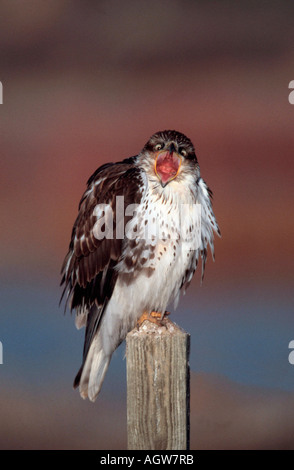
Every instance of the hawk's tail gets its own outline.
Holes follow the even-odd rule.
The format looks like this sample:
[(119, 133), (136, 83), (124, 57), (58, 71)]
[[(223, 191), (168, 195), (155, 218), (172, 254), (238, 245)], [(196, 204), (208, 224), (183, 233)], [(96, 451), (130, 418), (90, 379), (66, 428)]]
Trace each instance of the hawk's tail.
[(79, 387), (81, 397), (85, 399), (88, 397), (91, 401), (95, 401), (100, 391), (111, 357), (112, 355), (106, 354), (101, 343), (99, 331), (93, 339), (85, 360), (82, 365), (74, 381), (74, 388)]

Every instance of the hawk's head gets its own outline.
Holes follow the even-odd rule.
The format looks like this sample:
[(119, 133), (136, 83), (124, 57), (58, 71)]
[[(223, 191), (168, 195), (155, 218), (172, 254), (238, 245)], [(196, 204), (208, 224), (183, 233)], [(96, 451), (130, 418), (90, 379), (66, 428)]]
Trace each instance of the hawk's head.
[(199, 171), (199, 169), (194, 147), (191, 141), (183, 134), (173, 130), (166, 130), (153, 134), (145, 146), (139, 156), (142, 161), (145, 170), (150, 177), (154, 176), (157, 177), (163, 188), (169, 183), (174, 180), (180, 181), (185, 177), (187, 173), (191, 174), (191, 172)]

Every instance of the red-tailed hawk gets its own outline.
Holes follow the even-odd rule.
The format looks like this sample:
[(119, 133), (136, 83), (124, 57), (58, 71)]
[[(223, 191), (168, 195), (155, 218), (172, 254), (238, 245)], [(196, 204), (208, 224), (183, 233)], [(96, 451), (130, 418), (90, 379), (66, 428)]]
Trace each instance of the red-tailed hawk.
[(178, 300), (180, 291), (188, 286), (197, 267), (198, 259), (202, 258), (202, 277), (204, 272), (208, 244), (214, 257), (213, 231), (220, 234), (211, 203), (211, 192), (202, 178), (193, 145), (185, 135), (175, 131), (163, 131), (153, 135), (138, 155), (116, 163), (109, 163), (98, 168), (88, 181), (86, 190), (80, 202), (78, 215), (73, 227), (70, 245), (62, 267), (62, 282), (65, 286), (63, 292), (72, 309), (76, 310), (76, 328), (86, 327), (82, 365), (74, 381), (74, 387), (79, 387), (81, 397), (95, 401), (99, 392), (113, 352), (125, 338), (128, 332), (134, 328), (143, 314), (151, 319), (164, 316), (168, 303)]

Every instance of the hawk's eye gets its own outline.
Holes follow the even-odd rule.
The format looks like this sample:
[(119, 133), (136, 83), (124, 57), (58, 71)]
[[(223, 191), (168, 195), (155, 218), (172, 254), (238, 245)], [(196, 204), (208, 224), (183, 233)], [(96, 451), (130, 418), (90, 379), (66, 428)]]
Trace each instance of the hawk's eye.
[(179, 148), (179, 153), (184, 157), (188, 156), (187, 155), (187, 151), (185, 149), (181, 148), (180, 150)]
[(163, 144), (156, 144), (154, 148), (157, 152), (158, 151), (162, 149), (163, 148)]

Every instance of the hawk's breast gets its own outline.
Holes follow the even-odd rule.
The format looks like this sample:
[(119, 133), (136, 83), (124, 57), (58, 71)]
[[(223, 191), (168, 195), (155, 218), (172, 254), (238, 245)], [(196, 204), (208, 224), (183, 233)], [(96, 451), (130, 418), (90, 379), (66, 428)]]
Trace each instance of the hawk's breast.
[(197, 247), (197, 235), (199, 231), (198, 208), (192, 193), (188, 191), (184, 194), (173, 191), (167, 191), (159, 195), (153, 191), (147, 190), (143, 201), (135, 209), (133, 218), (126, 224), (125, 246), (122, 258), (117, 268), (119, 272), (118, 281), (118, 286), (128, 286), (128, 291), (123, 295), (128, 297), (131, 304), (138, 307), (139, 316), (146, 310), (164, 311), (169, 303), (177, 298), (185, 276), (194, 260)]

